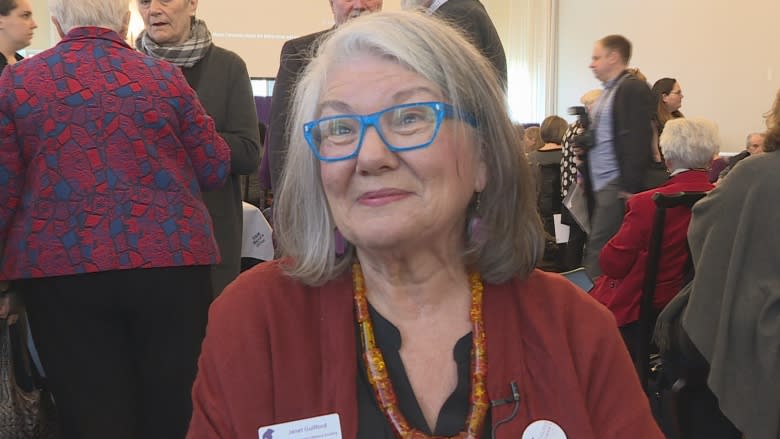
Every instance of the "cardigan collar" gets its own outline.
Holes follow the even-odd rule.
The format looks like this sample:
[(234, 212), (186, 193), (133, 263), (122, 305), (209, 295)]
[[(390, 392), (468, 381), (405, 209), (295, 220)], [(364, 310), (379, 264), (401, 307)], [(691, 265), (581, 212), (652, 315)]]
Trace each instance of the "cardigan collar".
[(703, 183), (708, 182), (708, 171), (704, 169), (689, 169), (677, 173), (671, 176), (661, 187), (666, 186), (672, 184), (677, 184), (683, 182), (690, 182), (694, 183), (699, 182)]

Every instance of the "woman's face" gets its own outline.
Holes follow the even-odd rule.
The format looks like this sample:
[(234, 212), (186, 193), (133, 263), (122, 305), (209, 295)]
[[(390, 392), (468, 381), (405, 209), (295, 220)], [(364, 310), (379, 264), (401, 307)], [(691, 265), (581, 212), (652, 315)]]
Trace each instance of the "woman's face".
[[(394, 251), (404, 247), (423, 248), (427, 245), (445, 242), (459, 244), (462, 239), (467, 207), (475, 191), (481, 191), (485, 184), (485, 170), (478, 158), (475, 132), (471, 126), (457, 119), (444, 119), (437, 135), (428, 147), (395, 153), (390, 151), (373, 127), (368, 126), (357, 158), (335, 162), (320, 162), (322, 184), (336, 225), (344, 236), (359, 249)], [(321, 117), (343, 114), (371, 114), (395, 105), (444, 100), (443, 93), (435, 84), (397, 64), (371, 55), (363, 55), (350, 62), (338, 65), (330, 70), (319, 103)]]
[(0, 39), (4, 40), (10, 43), (10, 47), (15, 51), (22, 49), (30, 45), (33, 36), (33, 32), (37, 25), (32, 17), (32, 9), (28, 0), (16, 0), (17, 7), (10, 11), (7, 16), (0, 16)]
[(178, 45), (190, 39), (191, 18), (194, 17), (197, 6), (197, 0), (138, 0), (138, 8), (144, 22), (147, 34), (154, 42), (160, 45)]
[(683, 97), (682, 91), (679, 82), (675, 82), (675, 83), (672, 89), (668, 94), (664, 95), (663, 100), (667, 108), (671, 113), (680, 109)]

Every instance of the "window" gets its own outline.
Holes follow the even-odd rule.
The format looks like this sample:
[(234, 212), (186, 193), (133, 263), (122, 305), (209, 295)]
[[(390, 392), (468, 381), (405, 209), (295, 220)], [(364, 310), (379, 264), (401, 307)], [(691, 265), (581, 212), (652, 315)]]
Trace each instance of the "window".
[(254, 96), (265, 97), (272, 96), (275, 79), (273, 78), (251, 78), (251, 81), (253, 93)]

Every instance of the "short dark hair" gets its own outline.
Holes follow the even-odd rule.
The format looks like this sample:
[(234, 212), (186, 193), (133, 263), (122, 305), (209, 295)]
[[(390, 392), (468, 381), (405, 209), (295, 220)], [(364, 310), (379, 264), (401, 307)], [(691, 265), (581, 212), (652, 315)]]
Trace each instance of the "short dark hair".
[(632, 45), (628, 39), (621, 35), (608, 35), (600, 40), (600, 44), (606, 49), (612, 51), (617, 51), (621, 58), (624, 64), (628, 64), (630, 60), (632, 52)]
[(4, 16), (8, 16), (12, 10), (16, 9), (18, 6), (16, 0), (0, 0), (0, 15)]
[(658, 100), (664, 95), (669, 94), (673, 90), (674, 86), (678, 81), (674, 78), (665, 77), (658, 80), (653, 84), (652, 91)]

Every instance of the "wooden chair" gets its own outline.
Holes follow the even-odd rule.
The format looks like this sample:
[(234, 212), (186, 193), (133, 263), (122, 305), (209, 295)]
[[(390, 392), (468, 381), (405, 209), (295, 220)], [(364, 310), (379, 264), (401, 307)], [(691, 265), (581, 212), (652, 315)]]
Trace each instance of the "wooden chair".
[[(705, 196), (707, 192), (681, 192), (676, 194), (669, 194), (655, 193), (652, 198), (656, 205), (656, 209), (650, 243), (640, 305), (639, 329), (636, 348), (636, 365), (642, 387), (647, 389), (650, 366), (651, 342), (652, 334), (658, 312), (653, 306), (659, 263), (662, 253), (662, 243), (667, 209), (684, 206), (690, 209), (698, 201)], [(692, 264), (690, 260), (682, 270), (686, 272), (692, 270)]]
[[(656, 205), (656, 211), (651, 238), (641, 301), (638, 339), (636, 347), (636, 365), (641, 383), (650, 398), (663, 398), (663, 402), (655, 407), (654, 413), (668, 439), (736, 439), (742, 435), (719, 410), (717, 400), (707, 386), (708, 365), (685, 333), (681, 325), (675, 327), (673, 334), (676, 345), (686, 360), (684, 364), (672, 364), (654, 351), (651, 341), (658, 313), (653, 305), (659, 262), (662, 255), (662, 243), (665, 221), (666, 209), (683, 206), (690, 208), (707, 193), (701, 192), (684, 192), (668, 195), (657, 193), (652, 197)], [(655, 372), (656, 381), (667, 379), (667, 385), (662, 394), (654, 394), (658, 389), (651, 389), (649, 385), (651, 372)], [(690, 253), (688, 261), (682, 269), (686, 283), (692, 279), (694, 272)], [(673, 383), (668, 376), (674, 376)]]

